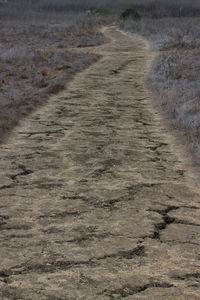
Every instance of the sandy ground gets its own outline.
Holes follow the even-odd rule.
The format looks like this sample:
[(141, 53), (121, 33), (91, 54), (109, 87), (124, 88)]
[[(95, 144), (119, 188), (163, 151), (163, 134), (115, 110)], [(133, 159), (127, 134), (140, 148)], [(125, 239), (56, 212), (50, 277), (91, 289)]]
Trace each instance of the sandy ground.
[(200, 258), (199, 254), (200, 234), (200, 210), (199, 193), (188, 163), (184, 163), (181, 146), (178, 146), (168, 127), (153, 105), (152, 97), (145, 84), (145, 79), (155, 55), (148, 49), (148, 45), (144, 40), (126, 35), (114, 27), (108, 27), (103, 30), (110, 40), (107, 44), (90, 49), (91, 52), (103, 55), (102, 59), (83, 72), (78, 74), (65, 91), (49, 100), (48, 104), (33, 114), (16, 128), (7, 143), (1, 146), (0, 180), (0, 299), (70, 299), (85, 299), (89, 300), (114, 299), (191, 300), (200, 299)]

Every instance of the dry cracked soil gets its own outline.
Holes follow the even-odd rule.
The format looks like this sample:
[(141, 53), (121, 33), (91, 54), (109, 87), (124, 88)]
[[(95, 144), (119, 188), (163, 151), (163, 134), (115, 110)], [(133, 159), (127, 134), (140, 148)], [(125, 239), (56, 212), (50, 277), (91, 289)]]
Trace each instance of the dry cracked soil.
[(145, 79), (155, 56), (149, 49), (145, 40), (126, 35), (115, 27), (105, 27), (104, 32), (110, 41), (89, 51), (102, 55), (100, 60), (83, 72), (78, 74), (65, 91), (51, 98), (47, 104), (33, 113), (15, 129), (6, 143), (1, 145), (0, 182), (0, 300), (12, 299), (37, 300), (49, 299), (56, 300), (68, 299), (105, 300), (114, 299), (191, 300), (200, 299), (200, 256), (199, 252), (200, 236), (200, 193), (195, 184), (195, 180), (183, 158), (181, 146), (177, 146), (169, 128), (153, 105), (152, 96), (146, 86)]

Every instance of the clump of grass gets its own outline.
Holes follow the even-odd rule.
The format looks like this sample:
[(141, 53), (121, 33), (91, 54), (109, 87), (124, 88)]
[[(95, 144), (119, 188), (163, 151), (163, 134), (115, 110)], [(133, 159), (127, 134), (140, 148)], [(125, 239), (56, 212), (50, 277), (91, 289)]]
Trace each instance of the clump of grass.
[(95, 10), (95, 13), (98, 14), (103, 14), (104, 15), (111, 14), (110, 10), (106, 8), (99, 8)]
[(129, 8), (127, 9), (123, 12), (121, 13), (120, 17), (123, 19), (129, 19), (140, 20), (141, 18), (141, 16), (135, 9)]
[(97, 8), (99, 9), (92, 10), (88, 10), (86, 11), (86, 15), (90, 16), (93, 15), (110, 15), (111, 13), (111, 11), (109, 9), (105, 8)]

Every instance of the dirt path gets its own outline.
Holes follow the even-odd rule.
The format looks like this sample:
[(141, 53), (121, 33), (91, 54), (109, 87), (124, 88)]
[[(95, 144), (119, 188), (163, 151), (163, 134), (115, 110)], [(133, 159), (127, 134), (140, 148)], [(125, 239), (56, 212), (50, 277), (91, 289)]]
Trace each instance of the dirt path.
[(113, 27), (105, 28), (105, 34), (111, 38), (111, 42), (97, 48), (91, 48), (91, 52), (101, 53), (104, 57), (97, 63), (78, 75), (69, 86), (68, 90), (50, 100), (48, 104), (25, 121), (16, 129), (6, 145), (1, 145), (0, 220), (0, 299), (40, 299), (70, 299), (102, 300), (116, 299), (189, 300), (200, 299), (200, 258), (199, 254), (200, 234), (200, 194), (194, 190), (189, 181), (190, 177), (178, 155), (169, 132), (151, 103), (151, 96), (145, 86), (144, 79), (155, 55), (149, 51), (145, 41), (127, 36)]

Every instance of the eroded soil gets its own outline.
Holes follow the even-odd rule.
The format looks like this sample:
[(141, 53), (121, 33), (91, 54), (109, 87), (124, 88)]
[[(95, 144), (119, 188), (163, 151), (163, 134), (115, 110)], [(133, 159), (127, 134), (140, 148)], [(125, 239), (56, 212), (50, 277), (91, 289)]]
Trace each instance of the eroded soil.
[(155, 54), (150, 52), (145, 41), (128, 36), (113, 27), (105, 28), (105, 34), (110, 38), (110, 42), (102, 46), (91, 48), (91, 52), (102, 55), (102, 59), (85, 71), (76, 76), (67, 91), (51, 98), (47, 104), (16, 128), (7, 143), (1, 146), (0, 217), (0, 299), (85, 299), (89, 300), (114, 299), (150, 299), (154, 300), (191, 299), (200, 299), (200, 258), (199, 254), (200, 234), (200, 211), (199, 192), (191, 183), (190, 174), (182, 160), (165, 123), (153, 107), (151, 96), (145, 85), (145, 78)]

